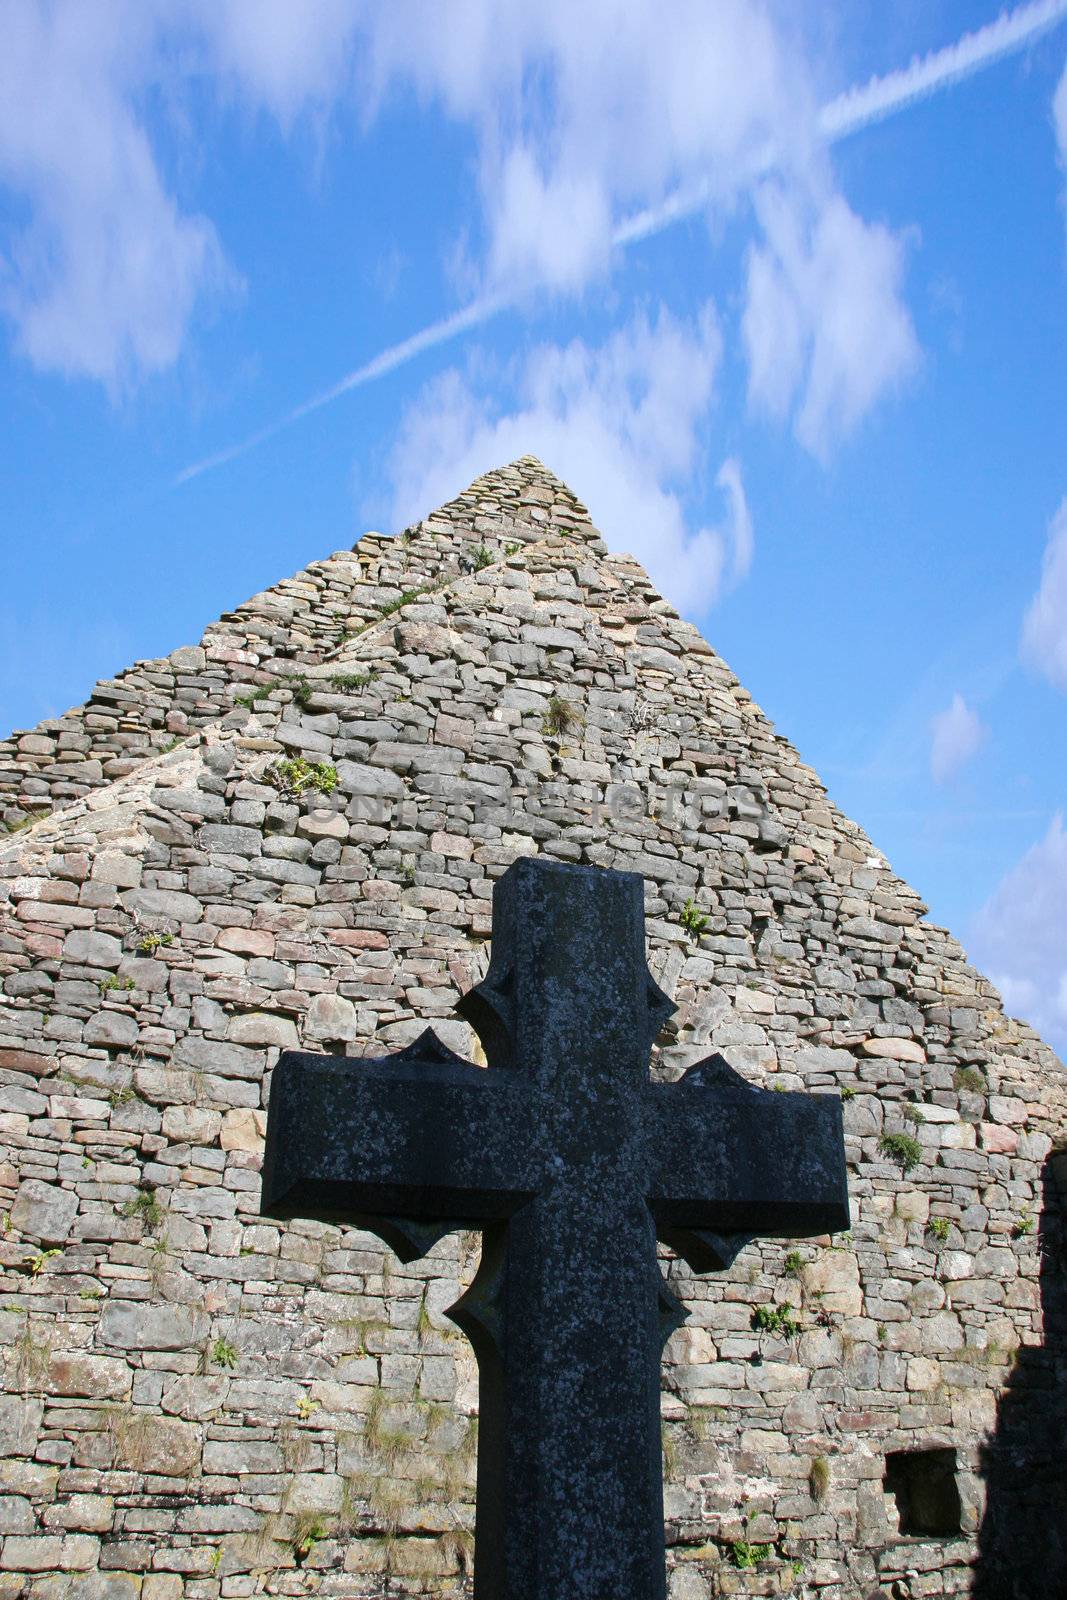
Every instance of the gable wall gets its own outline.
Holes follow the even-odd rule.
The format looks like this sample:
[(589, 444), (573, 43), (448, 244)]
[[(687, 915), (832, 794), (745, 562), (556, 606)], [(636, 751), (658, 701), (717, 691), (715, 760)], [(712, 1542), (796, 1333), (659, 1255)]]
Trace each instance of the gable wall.
[(226, 714), (237, 698), (277, 677), (296, 676), (331, 657), (345, 640), (411, 587), (436, 583), (489, 554), (499, 559), (509, 542), (524, 542), (547, 529), (588, 526), (586, 509), (534, 459), (529, 457), (476, 481), (463, 495), (396, 538), (366, 534), (351, 551), (338, 551), (256, 596), (209, 625), (198, 645), (181, 647), (165, 658), (141, 663), (95, 686), (86, 704), (0, 742), (0, 824), (15, 828), (129, 772), (138, 761)]
[[(1030, 1391), (1053, 1426), (1056, 1394), (1040, 1387), (1064, 1353), (1045, 1163), (1065, 1123), (1061, 1071), (1029, 1030), (1005, 1018), (995, 994), (772, 728), (724, 665), (654, 592), (643, 571), (579, 526), (574, 535), (538, 537), (487, 569), (455, 578), (359, 633), (322, 666), (307, 661), (308, 695), (286, 684), (9, 840), (0, 857), (0, 1133), (3, 1137), (0, 1333), (7, 1355), (0, 1447), (0, 1595), (209, 1600), (258, 1592), (337, 1595), (462, 1593), (471, 1525), (476, 1377), (468, 1349), (441, 1314), (473, 1272), (478, 1240), (455, 1238), (406, 1268), (360, 1231), (258, 1221), (258, 1174), (269, 1072), (281, 1047), (394, 1050), (431, 1023), (454, 1049), (476, 1053), (453, 1002), (485, 969), (492, 879), (524, 850), (643, 873), (651, 968), (680, 1008), (653, 1061), (666, 1078), (717, 1048), (753, 1081), (844, 1093), (854, 1220), (851, 1240), (748, 1247), (727, 1274), (698, 1279), (676, 1260), (665, 1268), (691, 1315), (667, 1347), (663, 1383), (672, 1596), (688, 1600), (719, 1593), (918, 1594), (968, 1593), (970, 1562), (1001, 1550), (981, 1512), (991, 1439), (1023, 1444), (999, 1424), (1006, 1394), (1023, 1395), (1029, 1448), (1042, 1455)], [(937, 1443), (958, 1449), (964, 1528), (958, 1540), (901, 1541), (881, 1482), (886, 1451)], [(1010, 1551), (1021, 1583), (1028, 1530), (1048, 1576), (1048, 1492), (1029, 1498), (1026, 1456), (1015, 1459)], [(332, 793), (286, 794), (278, 763), (299, 758), (336, 774)], [(794, 1306), (802, 1332), (788, 1340), (752, 1328), (756, 1307)], [(887, 1131), (915, 1139), (919, 1160), (906, 1174), (879, 1142)], [(766, 1565), (750, 1572), (733, 1565), (735, 1540), (772, 1547)], [(575, 714), (562, 734), (545, 732), (553, 695)], [(813, 1499), (808, 1480), (817, 1458), (829, 1464), (826, 1496)], [(688, 900), (708, 919), (695, 938), (682, 925)]]

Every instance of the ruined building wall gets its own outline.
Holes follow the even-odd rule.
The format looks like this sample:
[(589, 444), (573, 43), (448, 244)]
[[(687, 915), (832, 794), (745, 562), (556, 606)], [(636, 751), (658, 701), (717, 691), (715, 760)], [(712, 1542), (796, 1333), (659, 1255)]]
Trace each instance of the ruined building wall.
[(181, 647), (164, 658), (139, 663), (114, 678), (97, 682), (86, 704), (0, 741), (0, 823), (15, 828), (133, 770), (138, 761), (172, 747), (176, 740), (226, 714), (240, 696), (247, 698), (265, 685), (330, 660), (347, 640), (410, 591), (469, 569), (478, 562), (500, 559), (511, 545), (534, 539), (549, 529), (567, 530), (589, 524), (588, 512), (566, 487), (545, 473), (535, 458), (525, 458), (475, 483), (464, 494), (396, 538), (366, 533), (352, 550), (340, 550), (256, 596), (208, 626), (198, 645)]
[[(1005, 1018), (997, 995), (768, 722), (707, 643), (658, 596), (637, 562), (609, 555), (571, 495), (530, 459), (477, 485), (402, 545), (380, 540), (310, 569), (282, 598), (243, 607), (189, 679), (138, 667), (121, 721), (96, 724), (103, 700), (31, 736), (53, 744), (13, 750), (11, 791), (19, 805), (46, 786), (53, 813), (10, 835), (0, 849), (0, 1344), (0, 1600), (210, 1600), (264, 1593), (337, 1597), (468, 1593), (478, 1384), (470, 1350), (442, 1314), (474, 1272), (477, 1236), (451, 1238), (408, 1267), (359, 1230), (259, 1221), (257, 1190), (269, 1072), (282, 1047), (392, 1051), (432, 1024), (453, 1049), (477, 1050), (453, 1003), (485, 969), (493, 879), (521, 852), (636, 871), (645, 877), (650, 966), (679, 1009), (655, 1051), (653, 1071), (669, 1079), (716, 1049), (753, 1082), (844, 1094), (853, 1230), (844, 1240), (747, 1247), (727, 1273), (701, 1279), (665, 1254), (664, 1268), (690, 1315), (665, 1350), (663, 1398), (670, 1583), (674, 1600), (725, 1594), (1023, 1596), (1064, 1562), (1062, 1482), (1049, 1475), (1047, 1433), (1059, 1427), (1065, 1347), (1055, 1150), (1066, 1129), (1062, 1069), (1029, 1028)], [(87, 740), (79, 777), (55, 757), (65, 732)], [(175, 748), (146, 756), (186, 688)], [(336, 577), (332, 616), (315, 610)]]

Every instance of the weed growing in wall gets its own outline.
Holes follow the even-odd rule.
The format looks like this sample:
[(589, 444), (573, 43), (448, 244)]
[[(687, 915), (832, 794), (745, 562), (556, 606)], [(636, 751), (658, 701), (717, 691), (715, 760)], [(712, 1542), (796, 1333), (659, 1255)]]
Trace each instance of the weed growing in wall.
[(772, 1307), (765, 1305), (757, 1306), (752, 1312), (751, 1325), (755, 1331), (771, 1333), (786, 1338), (793, 1338), (801, 1332), (801, 1326), (795, 1315), (793, 1307), (784, 1304)]
[(879, 1141), (879, 1148), (882, 1153), (897, 1161), (905, 1174), (921, 1162), (922, 1156), (922, 1147), (918, 1140), (911, 1135), (901, 1132), (883, 1134)]
[(330, 676), (329, 682), (332, 687), (344, 693), (357, 691), (368, 686), (377, 677), (377, 673), (373, 671), (362, 673), (338, 673)]
[(547, 708), (542, 718), (542, 733), (547, 737), (559, 738), (571, 731), (575, 731), (581, 728), (583, 719), (579, 711), (560, 696), (552, 695), (549, 699)]
[(772, 1547), (765, 1543), (753, 1543), (743, 1540), (735, 1540), (730, 1547), (730, 1558), (735, 1567), (745, 1570), (754, 1568), (770, 1556)]
[(337, 771), (333, 765), (326, 763), (309, 763), (303, 756), (277, 762), (268, 770), (267, 777), (283, 795), (293, 798), (299, 798), (309, 791), (316, 791), (324, 795), (330, 795), (337, 786)]
[(809, 1491), (814, 1504), (820, 1504), (825, 1498), (829, 1488), (831, 1476), (830, 1464), (827, 1458), (821, 1454), (813, 1458), (809, 1471)]
[(220, 1336), (213, 1341), (209, 1354), (209, 1359), (211, 1364), (221, 1369), (231, 1370), (236, 1367), (239, 1359), (239, 1351), (235, 1344), (225, 1338)]
[(154, 1232), (164, 1221), (165, 1211), (158, 1199), (155, 1189), (150, 1184), (143, 1184), (133, 1198), (123, 1204), (120, 1212), (124, 1217), (140, 1219), (147, 1231)]

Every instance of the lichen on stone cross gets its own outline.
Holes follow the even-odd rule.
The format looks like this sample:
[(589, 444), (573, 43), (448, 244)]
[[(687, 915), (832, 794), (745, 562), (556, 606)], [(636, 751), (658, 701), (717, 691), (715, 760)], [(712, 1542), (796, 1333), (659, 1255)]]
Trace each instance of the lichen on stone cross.
[(643, 881), (639, 876), (523, 858), (494, 885), (491, 967), (459, 1007), (486, 1047), (487, 1071), (458, 1058), (428, 1032), (392, 1058), (364, 1060), (286, 1052), (274, 1072), (268, 1115), (261, 1210), (275, 1219), (310, 1218), (369, 1227), (409, 1261), (453, 1229), (482, 1228), (483, 1250), (478, 1276), (449, 1314), (471, 1339), (479, 1362), (480, 1409), (475, 1576), (476, 1600), (659, 1600), (665, 1593), (659, 1359), (664, 1337), (685, 1315), (660, 1278), (656, 1234), (701, 1271), (726, 1267), (743, 1244), (757, 1235), (804, 1237), (849, 1227), (840, 1101), (836, 1097), (772, 1093), (751, 1087), (717, 1055), (690, 1069), (677, 1084), (652, 1083), (648, 1066), (653, 1040), (674, 1008), (647, 972), (644, 942)]

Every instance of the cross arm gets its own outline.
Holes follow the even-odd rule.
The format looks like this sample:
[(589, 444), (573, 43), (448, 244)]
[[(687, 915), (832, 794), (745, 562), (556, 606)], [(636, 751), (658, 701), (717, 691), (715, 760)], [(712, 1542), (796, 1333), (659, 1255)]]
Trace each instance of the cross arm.
[[(653, 1156), (649, 1202), (660, 1236), (703, 1270), (727, 1264), (741, 1244), (754, 1236), (801, 1237), (844, 1230), (850, 1227), (841, 1107), (836, 1096), (770, 1092), (749, 1085), (719, 1056), (695, 1066), (676, 1085), (650, 1085)], [(701, 1260), (700, 1242), (713, 1245)]]
[[(473, 1225), (509, 1214), (535, 1186), (528, 1149), (525, 1084), (514, 1073), (482, 1070), (451, 1054), (428, 1032), (414, 1046), (392, 1058), (364, 1060), (285, 1051), (275, 1069), (271, 1086), (262, 1190), (262, 1213), (284, 1221), (297, 1216), (380, 1228), (382, 1218), (408, 1219), (417, 1226), (454, 1218)], [(421, 1236), (407, 1229), (408, 1243)]]

